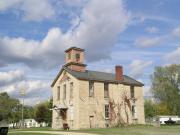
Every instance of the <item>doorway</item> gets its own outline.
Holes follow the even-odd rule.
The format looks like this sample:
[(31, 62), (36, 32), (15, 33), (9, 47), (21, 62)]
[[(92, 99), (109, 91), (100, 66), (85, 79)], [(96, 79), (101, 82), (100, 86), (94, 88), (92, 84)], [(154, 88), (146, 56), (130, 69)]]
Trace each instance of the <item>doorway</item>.
[(89, 116), (90, 128), (95, 128), (95, 123), (94, 116)]

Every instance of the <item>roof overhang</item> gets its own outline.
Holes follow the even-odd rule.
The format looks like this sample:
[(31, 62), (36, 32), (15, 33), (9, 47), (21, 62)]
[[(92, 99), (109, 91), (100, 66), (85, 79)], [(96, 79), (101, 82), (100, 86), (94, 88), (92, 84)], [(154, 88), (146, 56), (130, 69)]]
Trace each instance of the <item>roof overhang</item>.
[(64, 109), (68, 109), (67, 104), (66, 106), (63, 102), (63, 105), (62, 103), (58, 105), (56, 107), (56, 105), (51, 109), (54, 110), (59, 110)]

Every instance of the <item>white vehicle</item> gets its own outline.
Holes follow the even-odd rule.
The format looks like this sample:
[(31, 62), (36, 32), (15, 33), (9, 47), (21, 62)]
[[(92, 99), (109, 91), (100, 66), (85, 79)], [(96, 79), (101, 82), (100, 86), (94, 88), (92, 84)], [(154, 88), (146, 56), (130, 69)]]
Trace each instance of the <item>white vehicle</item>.
[(176, 122), (179, 121), (180, 121), (180, 118), (177, 116), (159, 116), (159, 120), (160, 124), (166, 124), (165, 121), (171, 120)]

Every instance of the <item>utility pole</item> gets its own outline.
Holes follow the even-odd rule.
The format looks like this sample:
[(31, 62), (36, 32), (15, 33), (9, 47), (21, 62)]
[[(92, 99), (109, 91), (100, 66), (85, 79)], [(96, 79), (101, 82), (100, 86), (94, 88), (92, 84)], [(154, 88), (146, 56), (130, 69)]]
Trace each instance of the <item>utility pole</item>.
[(22, 121), (21, 119), (22, 123), (21, 127), (24, 128), (24, 103), (25, 89), (23, 88), (21, 89), (20, 90), (20, 95), (22, 98)]

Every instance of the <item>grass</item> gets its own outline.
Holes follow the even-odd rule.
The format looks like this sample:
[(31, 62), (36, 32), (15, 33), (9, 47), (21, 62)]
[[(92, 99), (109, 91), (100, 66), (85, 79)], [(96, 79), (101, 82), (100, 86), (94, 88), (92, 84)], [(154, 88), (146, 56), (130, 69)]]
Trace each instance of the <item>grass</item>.
[[(146, 126), (136, 125), (138, 126), (133, 126), (122, 128), (104, 128), (88, 129), (74, 130), (76, 131), (70, 130), (73, 132), (90, 133), (94, 134), (107, 135), (180, 135), (180, 126), (162, 126), (159, 128), (151, 126)], [(50, 128), (33, 128), (29, 129), (22, 129), (10, 130), (11, 133), (7, 134), (10, 135), (44, 135), (40, 133), (18, 133), (14, 132), (13, 134), (13, 131), (52, 131), (52, 129)], [(56, 131), (58, 130), (53, 130)]]
[(8, 130), (10, 131), (53, 131), (51, 130), (55, 131), (50, 127), (39, 127), (37, 128), (27, 128), (13, 129)]
[(129, 126), (131, 127), (119, 128), (106, 128), (92, 129), (88, 129), (77, 131), (79, 132), (94, 133), (102, 135), (180, 135), (180, 126), (162, 126), (159, 128), (151, 126)]
[[(8, 135), (46, 135), (48, 134), (40, 133), (8, 133)], [(52, 135), (52, 134), (51, 133), (51, 135)]]

